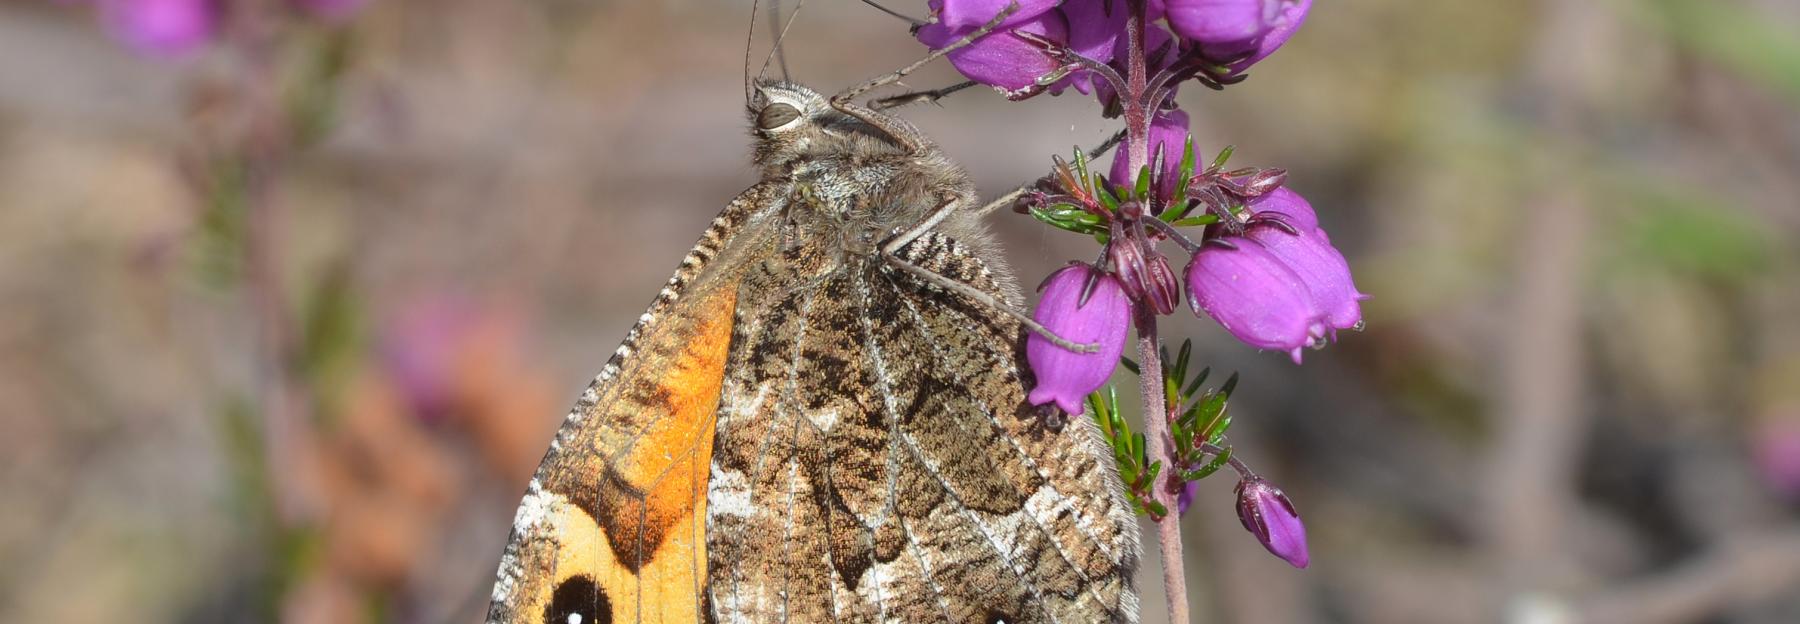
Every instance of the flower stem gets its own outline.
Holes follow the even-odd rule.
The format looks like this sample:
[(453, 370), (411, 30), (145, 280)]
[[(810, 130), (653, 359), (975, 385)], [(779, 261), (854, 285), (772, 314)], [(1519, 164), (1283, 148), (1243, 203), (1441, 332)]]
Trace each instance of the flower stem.
[[(1164, 393), (1164, 378), (1155, 312), (1145, 305), (1134, 305), (1134, 312), (1138, 341), (1139, 375), (1150, 460), (1163, 466), (1166, 476), (1180, 474), (1172, 456), (1172, 441)], [(1148, 163), (1149, 151), (1148, 133), (1153, 112), (1149, 99), (1145, 44), (1146, 0), (1127, 0), (1127, 62), (1126, 88), (1122, 94), (1123, 116), (1126, 122), (1128, 171), (1138, 172)], [(1169, 622), (1190, 622), (1178, 513), (1169, 513), (1156, 520)], [(1171, 511), (1177, 507), (1173, 490), (1158, 483), (1151, 486), (1151, 497)]]
[[(1165, 475), (1179, 475), (1170, 451), (1171, 441), (1164, 394), (1162, 365), (1154, 311), (1145, 306), (1134, 306), (1135, 323), (1138, 335), (1139, 377), (1145, 417), (1145, 436), (1148, 441), (1150, 460), (1163, 466)], [(1165, 591), (1170, 622), (1189, 622), (1183, 553), (1178, 513), (1172, 513), (1177, 506), (1173, 492), (1160, 482), (1150, 486), (1151, 498), (1171, 511), (1156, 520)]]

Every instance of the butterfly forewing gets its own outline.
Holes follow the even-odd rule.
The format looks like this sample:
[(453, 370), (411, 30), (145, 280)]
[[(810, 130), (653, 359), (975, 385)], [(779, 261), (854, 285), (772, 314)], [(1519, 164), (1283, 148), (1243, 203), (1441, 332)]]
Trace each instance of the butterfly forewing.
[(584, 622), (695, 622), (705, 570), (705, 488), (713, 438), (712, 427), (730, 342), (739, 276), (764, 246), (756, 244), (767, 228), (771, 186), (758, 185), (741, 194), (716, 218), (612, 358), (581, 397), (556, 435), (518, 510), (493, 593), (488, 622), (565, 624), (575, 614)]

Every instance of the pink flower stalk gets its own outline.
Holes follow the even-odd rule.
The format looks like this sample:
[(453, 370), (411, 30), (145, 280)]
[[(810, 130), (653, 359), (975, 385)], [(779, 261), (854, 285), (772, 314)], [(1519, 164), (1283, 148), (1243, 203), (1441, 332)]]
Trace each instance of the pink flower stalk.
[(1297, 568), (1306, 568), (1310, 562), (1305, 527), (1292, 503), (1281, 490), (1260, 477), (1250, 476), (1237, 484), (1237, 512), (1244, 527), (1256, 536), (1259, 542), (1270, 552)]
[[(1126, 342), (1130, 320), (1130, 305), (1124, 290), (1112, 276), (1096, 273), (1094, 268), (1085, 264), (1074, 264), (1051, 275), (1046, 281), (1032, 318), (1059, 337), (1078, 344), (1099, 344), (1099, 352), (1079, 353), (1068, 350), (1035, 333), (1028, 335), (1026, 350), (1027, 359), (1036, 378), (1036, 384), (1027, 397), (1029, 404), (1040, 405), (1053, 402), (1066, 413), (1076, 416), (1085, 413), (1085, 397), (1105, 384), (1120, 360)], [(1091, 281), (1092, 287), (1084, 304), (1081, 297)]]

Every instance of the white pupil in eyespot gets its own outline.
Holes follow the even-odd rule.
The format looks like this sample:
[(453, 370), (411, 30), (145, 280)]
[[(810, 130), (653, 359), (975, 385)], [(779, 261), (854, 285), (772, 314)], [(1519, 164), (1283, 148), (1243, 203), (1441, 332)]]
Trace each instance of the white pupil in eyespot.
[(583, 618), (581, 614), (577, 613), (572, 613), (567, 615), (567, 624), (582, 624)]

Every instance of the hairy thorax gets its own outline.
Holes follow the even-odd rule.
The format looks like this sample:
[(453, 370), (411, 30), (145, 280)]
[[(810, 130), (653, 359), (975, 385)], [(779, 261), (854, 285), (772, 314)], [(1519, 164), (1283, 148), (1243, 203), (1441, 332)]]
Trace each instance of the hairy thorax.
[[(876, 149), (795, 161), (791, 164), (789, 175), (790, 184), (785, 213), (784, 243), (788, 246), (803, 245), (833, 252), (845, 259), (875, 260), (882, 242), (920, 221), (951, 200), (967, 202), (975, 193), (960, 169), (940, 166), (935, 156), (923, 158)], [(947, 222), (956, 224), (969, 219), (953, 214)]]

